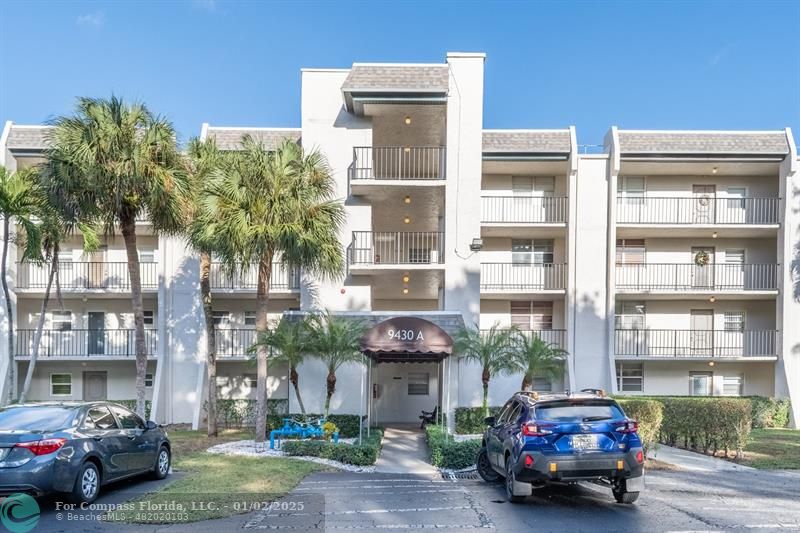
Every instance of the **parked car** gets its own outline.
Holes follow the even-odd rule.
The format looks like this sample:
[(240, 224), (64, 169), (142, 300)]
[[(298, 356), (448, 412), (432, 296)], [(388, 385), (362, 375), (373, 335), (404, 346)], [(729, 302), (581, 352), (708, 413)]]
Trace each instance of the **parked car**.
[(169, 474), (171, 458), (171, 446), (166, 432), (153, 421), (145, 422), (137, 415), (123, 406), (107, 402), (66, 402), (11, 405), (0, 409), (0, 495), (22, 492), (36, 496), (54, 492), (68, 493), (72, 501), (91, 502), (97, 498), (101, 486), (110, 482), (146, 473), (157, 479), (163, 479)]
[(497, 416), (485, 418), (488, 427), (483, 436), (482, 445), (477, 458), (478, 473), (485, 481), (492, 482), (504, 478), (508, 500), (518, 503), (531, 494), (532, 488), (558, 482), (570, 483), (586, 480), (610, 486), (614, 497), (618, 503), (634, 503), (644, 488), (643, 449), (637, 431), (638, 423), (626, 417), (623, 410), (613, 399), (607, 398), (602, 391), (587, 390), (580, 393), (568, 394), (538, 394), (534, 392), (518, 392), (507, 402)]

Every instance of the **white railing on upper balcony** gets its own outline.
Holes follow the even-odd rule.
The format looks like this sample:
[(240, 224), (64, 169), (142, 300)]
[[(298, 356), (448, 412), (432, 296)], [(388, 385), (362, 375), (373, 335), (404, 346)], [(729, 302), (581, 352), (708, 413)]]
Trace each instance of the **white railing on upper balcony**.
[(750, 330), (736, 331), (714, 330), (677, 330), (655, 329), (616, 329), (615, 334), (615, 352), (617, 356), (628, 357), (699, 358), (752, 357), (771, 357), (777, 355), (778, 341), (778, 330)]
[(567, 197), (543, 196), (539, 197), (531, 196), (491, 196), (483, 195), (482, 200), (482, 222), (487, 223), (565, 223), (567, 218)]
[(255, 344), (257, 337), (257, 333), (254, 327), (242, 329), (218, 327), (215, 331), (215, 341), (217, 356), (222, 358), (229, 357), (250, 357), (249, 349)]
[(774, 225), (779, 223), (779, 213), (780, 197), (754, 197), (742, 198), (732, 197), (724, 198), (709, 196), (686, 197), (622, 196), (617, 198), (617, 223), (630, 224), (670, 224), (741, 225)]
[[(127, 262), (70, 262), (61, 261), (58, 265), (59, 284), (62, 291), (94, 290), (129, 291), (131, 287)], [(49, 266), (45, 264), (36, 264), (22, 261), (18, 264), (17, 283), (16, 287), (20, 289), (46, 289), (49, 275)], [(158, 279), (157, 262), (140, 262), (140, 281), (142, 290), (154, 290), (158, 288)]]
[(561, 290), (566, 289), (567, 265), (550, 263), (543, 264), (525, 263), (481, 263), (480, 289), (484, 291), (525, 291), (548, 290)]
[[(38, 356), (43, 357), (90, 357), (94, 356), (119, 357), (132, 357), (136, 354), (134, 329), (44, 329), (42, 333)], [(16, 353), (18, 357), (28, 357), (32, 354), (34, 337), (35, 339), (36, 329), (20, 329), (16, 331), (17, 340), (16, 347)], [(155, 356), (157, 352), (157, 329), (145, 329), (145, 347), (147, 356)]]
[[(252, 265), (244, 272), (237, 272), (232, 274), (225, 269), (222, 263), (212, 261), (210, 272), (210, 284), (212, 290), (256, 290), (258, 285), (258, 265)], [(292, 291), (299, 290), (300, 282), (300, 274), (299, 269), (290, 267), (282, 262), (273, 262), (270, 280), (270, 290)]]
[(406, 232), (382, 232), (354, 231), (352, 237), (352, 241), (348, 251), (350, 264), (436, 264), (444, 262), (444, 233), (432, 231)]
[(777, 290), (780, 268), (779, 264), (739, 264), (717, 263), (702, 265), (691, 263), (674, 264), (660, 263), (617, 263), (616, 268), (616, 289), (621, 292), (630, 291), (674, 291), (678, 292), (709, 291), (762, 291)]
[(445, 169), (446, 151), (444, 146), (416, 146), (410, 147), (392, 146), (382, 147), (354, 147), (353, 161), (350, 167), (350, 181), (367, 180), (443, 180), (446, 176)]

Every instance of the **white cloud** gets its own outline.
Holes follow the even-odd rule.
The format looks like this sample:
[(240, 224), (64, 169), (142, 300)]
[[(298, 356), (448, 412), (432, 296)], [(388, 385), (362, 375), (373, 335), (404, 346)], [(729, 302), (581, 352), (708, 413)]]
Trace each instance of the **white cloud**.
[(105, 14), (101, 11), (95, 11), (95, 12), (83, 14), (77, 17), (76, 22), (79, 26), (90, 27), (98, 28), (104, 26), (105, 22)]

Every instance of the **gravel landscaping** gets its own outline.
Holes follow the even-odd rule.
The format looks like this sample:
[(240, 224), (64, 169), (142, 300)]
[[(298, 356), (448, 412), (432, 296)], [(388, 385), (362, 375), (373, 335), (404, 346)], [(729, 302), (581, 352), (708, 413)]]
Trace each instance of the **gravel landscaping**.
[[(246, 456), (255, 457), (289, 457), (286, 453), (279, 449), (279, 444), (276, 442), (276, 449), (269, 449), (269, 442), (257, 443), (253, 440), (241, 440), (232, 442), (224, 443), (213, 446), (207, 450), (208, 453), (226, 455)], [(290, 458), (312, 462), (349, 472), (370, 473), (375, 471), (375, 466), (357, 466), (318, 457), (308, 456), (293, 456)], [(350, 438), (343, 438), (339, 440), (339, 443), (352, 444), (358, 439)]]

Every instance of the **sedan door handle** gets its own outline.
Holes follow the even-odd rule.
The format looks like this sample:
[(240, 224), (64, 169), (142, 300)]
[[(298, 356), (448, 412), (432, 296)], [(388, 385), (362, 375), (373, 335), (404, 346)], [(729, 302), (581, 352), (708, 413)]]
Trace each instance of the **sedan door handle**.
[(104, 437), (100, 436), (92, 436), (93, 440), (98, 441), (102, 441)]

